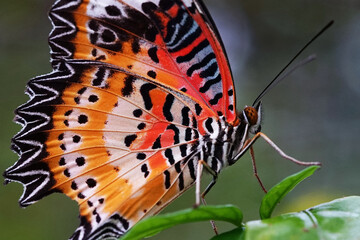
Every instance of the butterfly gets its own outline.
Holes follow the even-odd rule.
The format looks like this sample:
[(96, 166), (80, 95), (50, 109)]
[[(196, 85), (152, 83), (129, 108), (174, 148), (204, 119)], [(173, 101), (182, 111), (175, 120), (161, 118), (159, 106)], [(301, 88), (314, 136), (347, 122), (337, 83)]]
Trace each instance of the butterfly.
[[(80, 225), (70, 239), (117, 239), (143, 218), (157, 213), (192, 186), (199, 192), (201, 174), (204, 169), (213, 175), (213, 180), (202, 196), (215, 184), (217, 176), (224, 167), (234, 164), (252, 145), (261, 136), (284, 157), (296, 161), (284, 153), (260, 131), (262, 106), (260, 100), (241, 111), (236, 111), (234, 83), (223, 44), (211, 16), (201, 0), (58, 0), (52, 6), (49, 15), (53, 25), (49, 38), (52, 72), (32, 79), (28, 82), (26, 92), (31, 99), (16, 109), (15, 121), (22, 125), (22, 129), (12, 138), (12, 148), (19, 156), (18, 161), (4, 172), (5, 183), (15, 181), (23, 184), (24, 191), (19, 201), (21, 206), (25, 207), (54, 192), (61, 192), (77, 202), (80, 210)], [(197, 204), (201, 201), (198, 193)]]

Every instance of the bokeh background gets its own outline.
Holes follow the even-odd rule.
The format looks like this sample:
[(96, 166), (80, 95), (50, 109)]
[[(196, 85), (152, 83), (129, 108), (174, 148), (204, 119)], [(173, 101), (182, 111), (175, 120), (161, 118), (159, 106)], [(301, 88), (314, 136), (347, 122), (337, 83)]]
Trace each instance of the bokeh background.
[[(322, 161), (323, 167), (314, 176), (302, 183), (286, 197), (277, 209), (276, 214), (298, 210), (339, 197), (360, 194), (360, 143), (360, 3), (354, 0), (295, 0), (291, 1), (267, 0), (205, 0), (222, 36), (230, 60), (237, 92), (237, 107), (240, 111), (245, 104), (250, 105), (259, 93), (301, 47), (332, 19), (336, 23), (305, 51), (297, 62), (311, 54), (317, 54), (317, 60), (298, 69), (263, 98), (264, 114), (263, 131), (287, 153), (303, 161)], [(50, 72), (47, 36), (52, 27), (46, 15), (53, 1), (35, 0), (2, 1), (0, 12), (0, 142), (0, 172), (4, 170), (16, 161), (17, 156), (9, 150), (10, 138), (21, 128), (12, 122), (14, 109), (28, 99), (23, 93), (27, 81), (34, 76)], [(55, 194), (24, 210), (19, 207), (17, 201), (22, 192), (21, 184), (13, 183), (5, 187), (0, 186), (0, 239), (67, 239), (78, 225), (78, 210), (75, 202), (60, 194)], [(263, 194), (252, 172), (250, 157), (246, 155), (235, 165), (223, 171), (217, 184), (207, 196), (208, 204), (234, 204), (244, 211), (244, 221), (258, 219), (258, 209)], [(259, 174), (268, 188), (285, 177), (303, 168), (282, 159), (270, 146), (260, 139), (255, 145)], [(152, 239), (209, 239), (213, 234), (210, 224), (206, 222), (179, 226), (163, 232)], [(195, 189), (191, 189), (163, 211), (169, 212), (193, 206)], [(220, 232), (232, 229), (231, 225), (218, 223)], [(205, 176), (204, 187), (210, 180), (210, 176)]]

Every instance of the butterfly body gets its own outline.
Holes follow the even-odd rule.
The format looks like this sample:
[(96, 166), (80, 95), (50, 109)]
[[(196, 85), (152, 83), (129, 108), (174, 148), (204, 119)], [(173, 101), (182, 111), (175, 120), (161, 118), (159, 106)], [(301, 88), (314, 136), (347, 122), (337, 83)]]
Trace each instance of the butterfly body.
[(153, 0), (149, 1), (131, 0), (57, 0), (49, 14), (54, 27), (49, 37), (53, 72), (34, 78), (28, 83), (27, 90), (30, 100), (16, 109), (16, 121), (24, 127), (12, 140), (12, 149), (19, 154), (19, 160), (4, 173), (7, 182), (16, 181), (24, 184), (24, 192), (20, 199), (21, 206), (25, 207), (54, 192), (62, 192), (79, 203), (81, 224), (71, 239), (91, 239), (118, 238), (144, 217), (155, 214), (193, 185), (198, 177), (197, 168), (199, 162), (203, 161), (217, 174), (223, 168), (236, 162), (243, 150), (250, 133), (256, 133), (260, 125), (260, 105), (247, 111), (236, 113), (234, 87), (226, 55), (216, 29), (202, 2), (197, 0)]

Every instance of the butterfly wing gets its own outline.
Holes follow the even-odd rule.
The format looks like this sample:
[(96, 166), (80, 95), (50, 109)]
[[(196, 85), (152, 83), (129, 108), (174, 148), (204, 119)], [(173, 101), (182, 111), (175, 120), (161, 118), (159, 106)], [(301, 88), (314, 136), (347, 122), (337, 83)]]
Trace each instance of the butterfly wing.
[(178, 89), (195, 98), (201, 105), (205, 105), (214, 111), (215, 115), (220, 112), (226, 116), (228, 122), (232, 122), (235, 118), (232, 76), (221, 41), (210, 17), (201, 1), (162, 0), (152, 1), (127, 0), (123, 1), (110, 0), (106, 1), (87, 1), (79, 5), (76, 1), (59, 1), (53, 6), (50, 16), (55, 25), (49, 39), (52, 50), (52, 61), (55, 66), (62, 59), (86, 59), (109, 63), (136, 73), (144, 77), (150, 77), (161, 83), (173, 88)]
[(5, 172), (6, 181), (18, 181), (24, 185), (24, 192), (20, 200), (21, 206), (26, 206), (53, 192), (62, 192), (79, 203), (81, 224), (72, 238), (77, 239), (95, 239), (120, 236), (143, 217), (156, 213), (190, 186), (196, 179), (196, 166), (201, 152), (200, 137), (204, 134), (203, 121), (210, 117), (217, 118), (221, 111), (231, 123), (234, 116), (233, 86), (225, 54), (216, 36), (216, 32), (197, 1), (117, 1), (113, 0), (99, 1), (69, 1), (59, 0), (54, 5), (50, 13), (54, 28), (49, 37), (54, 72), (33, 79), (28, 83), (27, 92), (31, 99), (16, 110), (16, 121), (24, 126), (13, 139), (12, 147), (20, 156), (19, 160)]

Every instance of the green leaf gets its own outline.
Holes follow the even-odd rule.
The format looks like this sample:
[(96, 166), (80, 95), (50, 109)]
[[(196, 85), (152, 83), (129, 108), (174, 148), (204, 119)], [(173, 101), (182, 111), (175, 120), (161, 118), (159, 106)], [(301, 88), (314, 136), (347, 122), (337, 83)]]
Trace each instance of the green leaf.
[(319, 167), (320, 166), (311, 166), (307, 168), (282, 180), (282, 181), (270, 189), (267, 194), (263, 197), (259, 211), (260, 213), (260, 217), (261, 219), (265, 219), (270, 218), (272, 213), (276, 206), (286, 195), (288, 193), (299, 183), (305, 179), (313, 174)]
[(335, 200), (331, 202), (320, 205), (298, 213), (291, 213), (282, 215), (274, 218), (248, 222), (245, 226), (244, 236), (242, 236), (244, 240), (286, 240), (290, 239), (295, 240), (321, 240), (326, 239), (343, 240), (341, 239), (351, 240), (360, 239), (360, 233), (359, 229), (360, 223), (360, 197), (354, 196)]
[(200, 221), (213, 220), (224, 221), (229, 222), (237, 226), (241, 226), (242, 222), (242, 213), (237, 207), (230, 205), (225, 205), (221, 206), (201, 206), (195, 209), (187, 209), (180, 211), (176, 212), (152, 217), (144, 220), (135, 225), (121, 240), (134, 240), (141, 239), (145, 237), (153, 236), (161, 231), (176, 225), (180, 224), (193, 222)]
[(244, 233), (244, 229), (243, 227), (239, 227), (232, 230), (218, 235), (210, 239), (213, 240), (244, 240), (245, 234), (242, 233)]

